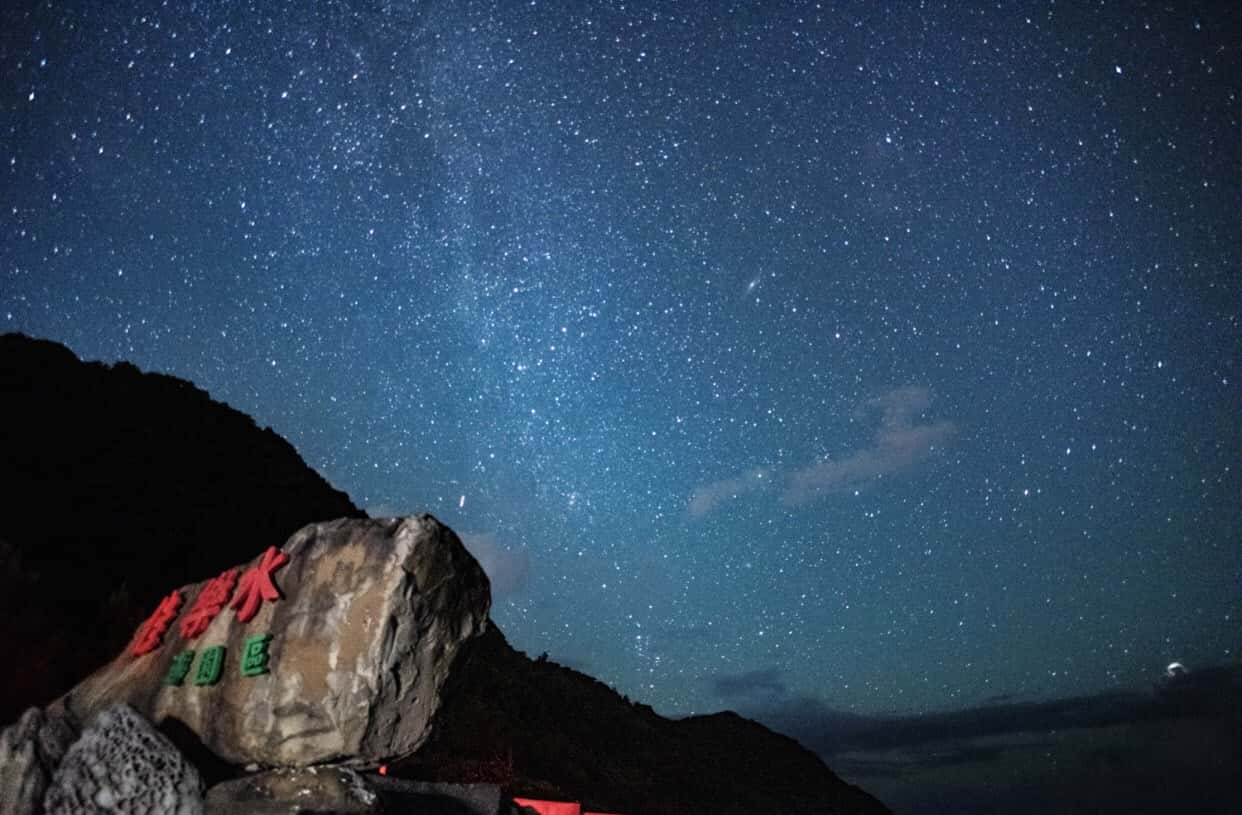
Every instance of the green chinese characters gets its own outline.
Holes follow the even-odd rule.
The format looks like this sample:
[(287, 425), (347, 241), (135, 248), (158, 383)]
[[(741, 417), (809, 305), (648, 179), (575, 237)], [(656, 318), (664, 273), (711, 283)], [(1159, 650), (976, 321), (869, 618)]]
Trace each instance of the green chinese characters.
[(265, 674), (269, 672), (268, 664), (269, 656), (267, 649), (272, 638), (272, 634), (259, 634), (246, 639), (242, 657), (241, 672), (243, 676), (251, 677)]
[(171, 686), (181, 686), (189, 672), (195, 655), (195, 650), (187, 650), (176, 655), (171, 662), (167, 673), (165, 677), (164, 684)]
[[(176, 654), (171, 661), (163, 682), (168, 686), (181, 687), (194, 668), (194, 685), (202, 687), (216, 685), (223, 676), (226, 659), (226, 648), (223, 644), (206, 648), (199, 652), (188, 650)], [(267, 649), (274, 636), (270, 634), (260, 634), (249, 637), (245, 640), (241, 659), (240, 672), (243, 677), (255, 677), (269, 673), (270, 654)]]
[(194, 682), (196, 686), (208, 686), (216, 684), (222, 676), (224, 663), (225, 647), (221, 645), (205, 649), (199, 658)]

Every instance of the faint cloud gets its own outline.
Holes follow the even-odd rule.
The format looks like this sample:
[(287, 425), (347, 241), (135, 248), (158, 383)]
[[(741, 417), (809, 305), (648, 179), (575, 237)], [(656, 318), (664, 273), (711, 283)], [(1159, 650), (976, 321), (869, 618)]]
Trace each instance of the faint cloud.
[(710, 513), (720, 504), (747, 494), (761, 491), (769, 487), (773, 482), (774, 471), (766, 468), (758, 468), (739, 476), (715, 482), (696, 488), (691, 495), (688, 508), (689, 515), (693, 518), (700, 518)]
[(708, 678), (716, 695), (727, 700), (755, 703), (781, 698), (785, 696), (787, 689), (778, 669), (770, 668), (735, 674), (720, 674)]
[[(1185, 801), (1211, 801), (1208, 810), (1240, 812), (1237, 778), (1237, 701), (1242, 690), (1242, 664), (1208, 666), (1193, 673), (1198, 681), (1167, 683), (1162, 675), (1153, 689), (1111, 690), (1089, 695), (1036, 701), (1007, 700), (959, 710), (912, 715), (861, 716), (831, 708), (822, 697), (792, 696), (740, 707), (738, 712), (790, 737), (815, 752), (851, 783), (862, 783), (898, 812), (921, 813), (942, 810), (926, 803), (933, 798), (954, 801), (960, 810), (1024, 814), (1080, 810), (1085, 791), (1094, 796), (1091, 811), (1104, 813), (1186, 811)], [(1008, 773), (1015, 783), (996, 786), (995, 779)]]
[(821, 461), (790, 474), (780, 501), (787, 505), (799, 505), (820, 497), (887, 474), (907, 471), (931, 456), (937, 449), (946, 445), (956, 432), (956, 425), (949, 420), (915, 425), (914, 420), (930, 406), (931, 398), (927, 388), (912, 386), (896, 389), (864, 403), (859, 410), (865, 415), (880, 413), (880, 427), (875, 436), (873, 445), (841, 459)]
[(891, 390), (858, 406), (856, 416), (864, 421), (878, 416), (879, 427), (870, 446), (838, 459), (826, 459), (784, 475), (772, 468), (757, 468), (741, 475), (700, 486), (692, 491), (688, 505), (688, 515), (694, 519), (702, 518), (715, 510), (722, 504), (746, 495), (765, 491), (783, 480), (780, 501), (784, 506), (797, 506), (876, 478), (912, 469), (949, 443), (956, 433), (956, 424), (946, 420), (927, 423), (915, 423), (931, 403), (931, 392), (923, 386), (908, 386)]
[(366, 512), (369, 517), (376, 519), (387, 518), (401, 517), (405, 514), (401, 512), (394, 506), (389, 504), (380, 503), (366, 508)]
[[(1238, 697), (1242, 689), (1242, 664), (1210, 665), (1196, 672), (1198, 679), (1192, 682), (1157, 683), (1152, 690), (1108, 690), (1094, 694), (1037, 701), (1006, 701), (951, 711), (912, 715), (864, 716), (833, 709), (818, 697), (772, 695), (771, 700), (753, 699), (738, 711), (794, 738), (826, 758), (840, 752), (902, 750), (924, 745), (996, 737), (1024, 739), (1026, 734), (1109, 727), (1165, 720), (1196, 718), (1215, 722), (1236, 714)], [(733, 677), (742, 681), (751, 676), (753, 685), (761, 686), (767, 670)], [(963, 760), (978, 761), (978, 756), (964, 753)], [(933, 761), (944, 764), (943, 756)]]
[(500, 545), (492, 533), (465, 533), (460, 535), (462, 542), (483, 568), (490, 581), (493, 600), (502, 598), (518, 591), (526, 584), (530, 571), (530, 560), (526, 550), (510, 550)]

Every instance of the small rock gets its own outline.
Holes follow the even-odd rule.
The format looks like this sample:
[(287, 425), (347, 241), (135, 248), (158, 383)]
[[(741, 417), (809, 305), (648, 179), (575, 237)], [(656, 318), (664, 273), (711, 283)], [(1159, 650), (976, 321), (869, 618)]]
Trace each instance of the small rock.
[(69, 749), (57, 768), (44, 799), (45, 815), (94, 815), (106, 813), (121, 815), (203, 815), (203, 785), (197, 770), (189, 764), (170, 741), (128, 705), (119, 705), (102, 713)]
[(288, 815), (292, 813), (332, 813), (336, 815), (366, 815), (382, 811), (376, 793), (362, 776), (347, 767), (309, 767), (305, 768), (282, 768), (215, 785), (208, 792), (206, 798), (206, 815)]
[(30, 707), (16, 723), (0, 732), (0, 815), (35, 815), (42, 811), (42, 801), (55, 769), (76, 737), (76, 730), (66, 717), (58, 713)]

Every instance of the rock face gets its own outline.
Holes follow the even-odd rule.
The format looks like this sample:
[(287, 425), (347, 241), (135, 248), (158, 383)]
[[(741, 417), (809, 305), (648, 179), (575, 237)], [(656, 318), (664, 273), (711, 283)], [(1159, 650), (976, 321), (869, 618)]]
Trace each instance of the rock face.
[(0, 815), (30, 815), (41, 811), (42, 801), (55, 770), (77, 735), (73, 726), (62, 715), (32, 708), (26, 711), (14, 725), (0, 732)]
[(460, 648), (486, 628), (490, 598), (487, 577), (453, 532), (429, 515), (400, 519), (346, 519), (309, 526), (295, 533), (280, 550), (273, 547), (250, 564), (169, 594), (119, 657), (74, 688), (60, 703), (81, 722), (117, 702), (127, 702), (159, 725), (187, 729), (214, 754), (236, 764), (295, 767), (331, 762), (368, 766), (411, 753), (425, 742)]
[(363, 778), (353, 771), (343, 767), (312, 768), (274, 770), (219, 784), (211, 788), (206, 797), (206, 815), (284, 815), (295, 812), (329, 812), (335, 815), (359, 815), (382, 811), (377, 794)]
[(119, 705), (102, 713), (70, 748), (59, 765), (44, 799), (44, 812), (48, 815), (93, 815), (97, 813), (116, 813), (120, 815), (203, 815), (203, 782), (197, 771), (182, 756), (170, 740), (127, 705)]
[[(26, 707), (47, 704), (112, 657), (125, 643), (133, 629), (170, 587), (191, 582), (250, 558), (309, 523), (362, 514), (343, 492), (337, 491), (303, 461), (288, 442), (183, 379), (141, 372), (131, 364), (84, 363), (62, 345), (11, 334), (0, 336), (0, 600), (0, 648), (20, 658), (19, 669), (0, 671), (0, 726), (13, 722)], [(64, 522), (66, 508), (72, 508), (72, 522)]]
[(498, 786), (418, 782), (358, 773), (343, 766), (272, 770), (219, 784), (209, 790), (206, 797), (206, 815), (287, 815), (298, 812), (340, 815), (370, 815), (406, 813), (421, 815), (516, 815), (517, 811)]

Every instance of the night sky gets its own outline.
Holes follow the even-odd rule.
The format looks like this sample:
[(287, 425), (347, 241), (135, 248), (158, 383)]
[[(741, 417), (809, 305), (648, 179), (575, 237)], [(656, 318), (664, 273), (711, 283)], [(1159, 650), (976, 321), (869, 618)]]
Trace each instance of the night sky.
[(1174, 659), (1191, 669), (1237, 661), (1242, 644), (1242, 132), (1241, 12), (1221, 4), (702, 3), (17, 3), (0, 11), (0, 329), (61, 341), (85, 359), (119, 360), (186, 378), (288, 438), (312, 467), (374, 515), (430, 511), (465, 537), (494, 575), (494, 618), (516, 647), (581, 669), (669, 715), (804, 697), (852, 713), (928, 713), (1009, 697), (1038, 700), (1150, 685)]

